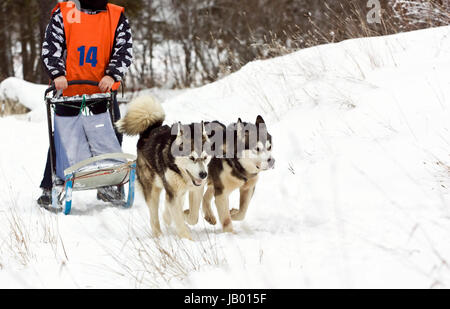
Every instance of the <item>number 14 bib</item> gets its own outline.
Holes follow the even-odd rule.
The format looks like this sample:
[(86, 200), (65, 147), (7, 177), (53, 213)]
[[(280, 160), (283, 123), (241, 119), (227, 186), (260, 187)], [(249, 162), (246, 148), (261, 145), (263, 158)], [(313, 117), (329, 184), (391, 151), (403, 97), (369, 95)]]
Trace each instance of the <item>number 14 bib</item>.
[[(118, 25), (121, 14), (124, 12), (124, 8), (108, 3), (106, 11), (95, 14), (88, 14), (78, 10), (72, 1), (59, 3), (54, 10), (60, 7), (63, 18), (67, 50), (66, 69), (67, 73), (66, 80), (90, 80), (99, 82), (104, 76), (112, 54), (116, 30)], [(77, 95), (99, 93), (98, 87), (83, 85), (74, 85), (65, 90), (63, 96), (73, 96)]]

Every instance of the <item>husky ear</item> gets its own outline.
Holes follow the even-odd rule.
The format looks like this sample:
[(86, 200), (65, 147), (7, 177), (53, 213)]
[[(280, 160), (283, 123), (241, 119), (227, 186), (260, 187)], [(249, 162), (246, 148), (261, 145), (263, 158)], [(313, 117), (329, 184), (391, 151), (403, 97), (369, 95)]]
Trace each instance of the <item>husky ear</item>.
[(205, 135), (206, 137), (206, 130), (204, 121), (201, 122), (202, 130), (202, 135)]
[(244, 125), (241, 119), (242, 118), (239, 118), (237, 123), (236, 126), (237, 134), (238, 138), (243, 138), (244, 134)]
[(256, 124), (257, 126), (261, 125), (265, 125), (265, 122), (262, 116), (258, 115), (256, 120)]
[(177, 125), (177, 138), (178, 138), (182, 136), (182, 126), (181, 122), (178, 122)]
[(209, 135), (207, 134), (211, 134), (211, 131), (210, 124), (208, 124), (208, 130), (210, 131), (207, 131), (206, 126), (203, 120), (202, 123), (202, 134), (205, 138), (206, 141), (209, 141)]

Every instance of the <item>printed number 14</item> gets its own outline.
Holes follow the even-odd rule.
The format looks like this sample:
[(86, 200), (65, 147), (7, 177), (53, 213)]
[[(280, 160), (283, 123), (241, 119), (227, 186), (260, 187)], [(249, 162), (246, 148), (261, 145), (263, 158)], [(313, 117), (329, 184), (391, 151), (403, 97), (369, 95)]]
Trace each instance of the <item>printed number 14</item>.
[(97, 58), (97, 47), (91, 47), (89, 48), (85, 59), (86, 46), (82, 46), (78, 48), (78, 52), (80, 53), (80, 63), (79, 61), (80, 66), (84, 66), (84, 63), (89, 63), (93, 66), (91, 67), (96, 67), (97, 63), (98, 63)]

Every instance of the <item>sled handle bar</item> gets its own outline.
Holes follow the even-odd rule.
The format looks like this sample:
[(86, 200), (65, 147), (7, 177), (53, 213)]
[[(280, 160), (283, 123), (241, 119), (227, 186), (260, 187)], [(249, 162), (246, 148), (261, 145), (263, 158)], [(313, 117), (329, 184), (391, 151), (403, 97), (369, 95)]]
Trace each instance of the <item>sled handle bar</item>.
[[(69, 81), (68, 84), (69, 86), (74, 85), (85, 85), (98, 86), (99, 84), (98, 82), (87, 80), (72, 80), (74, 81)], [(52, 84), (45, 92), (45, 97), (47, 97), (48, 93), (49, 93), (56, 90), (56, 88), (54, 84), (54, 82), (52, 82)]]

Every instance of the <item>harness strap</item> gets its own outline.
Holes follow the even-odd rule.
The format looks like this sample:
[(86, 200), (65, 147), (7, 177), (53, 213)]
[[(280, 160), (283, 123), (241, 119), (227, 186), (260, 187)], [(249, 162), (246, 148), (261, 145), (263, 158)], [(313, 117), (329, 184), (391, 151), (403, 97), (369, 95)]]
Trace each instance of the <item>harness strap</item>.
[(255, 177), (258, 174), (249, 174), (238, 161), (239, 160), (233, 159), (235, 160), (230, 159), (226, 159), (227, 163), (232, 167), (237, 177), (245, 181), (246, 182), (251, 178)]

